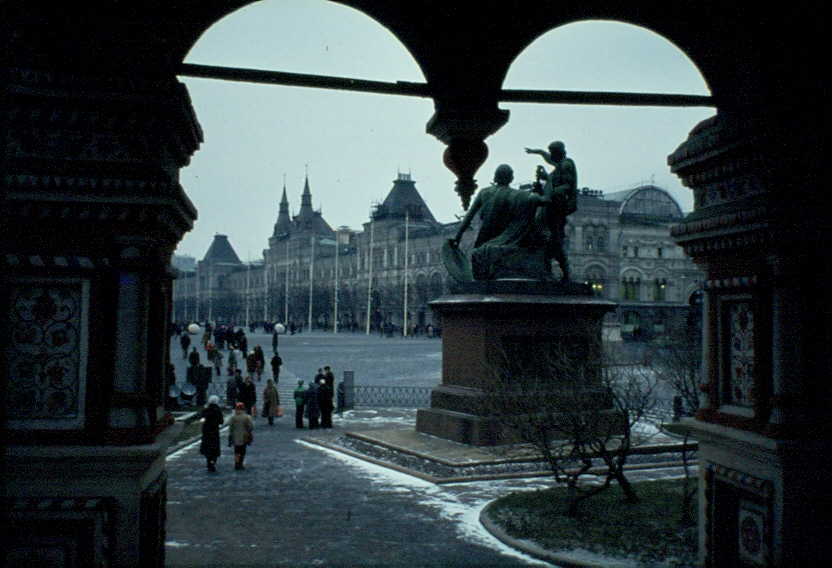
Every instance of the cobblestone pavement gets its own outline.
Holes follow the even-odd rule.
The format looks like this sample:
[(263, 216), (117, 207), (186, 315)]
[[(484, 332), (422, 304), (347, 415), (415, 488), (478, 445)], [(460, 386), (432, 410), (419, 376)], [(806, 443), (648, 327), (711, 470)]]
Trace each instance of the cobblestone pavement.
[[(441, 345), (437, 340), (369, 337), (359, 334), (305, 334), (281, 337), (280, 352), (285, 362), (278, 386), (287, 415), (270, 428), (262, 417), (256, 420), (255, 436), (243, 471), (234, 471), (232, 449), (224, 446), (216, 474), (208, 474), (197, 441), (168, 455), (167, 566), (457, 566), (461, 567), (550, 565), (498, 542), (479, 522), (479, 513), (489, 502), (513, 491), (542, 489), (552, 484), (548, 478), (505, 479), (439, 485), (365, 461), (306, 440), (333, 442), (347, 432), (415, 427), (415, 409), (358, 409), (334, 418), (334, 430), (295, 430), (291, 392), (301, 376), (307, 383), (319, 366), (330, 364), (340, 381), (343, 369), (356, 370), (356, 384), (432, 386), (439, 383)], [(631, 473), (632, 481), (682, 475), (664, 468)], [(187, 364), (177, 343), (171, 345), (178, 382), (183, 381)], [(270, 358), (270, 335), (248, 334), (250, 347), (259, 343)], [(259, 397), (272, 370), (267, 366), (262, 382), (257, 383)]]
[[(377, 334), (316, 332), (312, 333), (305, 332), (300, 334), (280, 336), (278, 350), (283, 361), (278, 387), (282, 398), (294, 389), (299, 378), (307, 383), (314, 378), (318, 368), (330, 365), (336, 377), (336, 382), (341, 382), (345, 369), (354, 371), (356, 385), (435, 386), (441, 382), (441, 340), (437, 338), (381, 338)], [(266, 380), (273, 377), (269, 362), (272, 356), (271, 335), (261, 332), (247, 333), (249, 351), (257, 344), (263, 348), (266, 361), (260, 392)], [(188, 363), (184, 357), (177, 338), (171, 340), (171, 361), (175, 367), (177, 383), (181, 385), (185, 380)], [(192, 335), (192, 347), (197, 344), (203, 365), (210, 365), (198, 335)], [(224, 371), (221, 377), (214, 376), (214, 382), (224, 385), (228, 375)], [(245, 363), (238, 351), (238, 364), (245, 375)], [(228, 365), (228, 350), (222, 351), (224, 365)]]
[[(256, 420), (255, 439), (249, 450), (244, 471), (234, 471), (232, 449), (224, 446), (216, 474), (208, 474), (197, 443), (182, 448), (168, 457), (167, 566), (524, 566), (543, 564), (505, 546), (485, 531), (478, 520), (481, 508), (493, 499), (519, 487), (533, 488), (542, 482), (519, 481), (439, 486), (302, 441), (303, 436), (338, 437), (346, 430), (414, 424), (415, 411), (357, 410), (335, 418), (333, 431), (295, 430), (290, 392), (300, 376), (308, 381), (320, 365), (331, 364), (339, 381), (344, 369), (355, 370), (357, 384), (411, 384), (421, 376), (423, 387), (439, 384), (440, 348), (439, 340), (367, 337), (359, 334), (304, 334), (282, 337), (279, 349), (284, 365), (278, 385), (287, 414), (271, 428), (262, 417)], [(184, 379), (186, 365), (179, 344), (173, 343), (172, 356), (179, 383)], [(263, 347), (268, 359), (271, 354), (270, 335), (249, 333), (249, 349), (256, 343)], [(268, 365), (262, 382), (258, 383), (258, 397), (271, 371)]]
[(532, 488), (546, 484), (538, 481), (471, 483), (439, 486), (305, 442), (303, 436), (335, 437), (348, 428), (412, 424), (413, 414), (399, 411), (386, 418), (383, 410), (347, 412), (343, 418), (336, 417), (333, 431), (295, 430), (293, 416), (288, 414), (270, 428), (263, 419), (256, 420), (255, 439), (249, 450), (244, 471), (234, 471), (231, 448), (224, 448), (216, 474), (208, 474), (197, 443), (173, 453), (168, 457), (167, 566), (526, 566), (541, 563), (504, 546), (484, 530), (478, 520), (481, 508), (494, 498), (520, 487)]

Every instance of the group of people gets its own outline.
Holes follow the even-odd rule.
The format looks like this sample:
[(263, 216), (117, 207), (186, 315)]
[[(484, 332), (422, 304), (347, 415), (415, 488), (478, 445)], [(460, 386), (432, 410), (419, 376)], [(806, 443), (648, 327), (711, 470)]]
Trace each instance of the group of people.
[[(229, 421), (228, 443), (234, 447), (235, 470), (243, 470), (246, 450), (253, 440), (254, 418), (258, 416), (256, 388), (253, 377), (261, 378), (264, 359), (262, 348), (256, 345), (246, 358), (247, 375), (243, 376), (241, 369), (233, 366), (226, 387), (226, 403), (235, 409)], [(335, 409), (335, 378), (332, 368), (328, 365), (319, 369), (313, 380), (305, 387), (303, 379), (299, 380), (294, 395), (296, 410), (296, 428), (333, 428), (332, 416)], [(214, 395), (209, 398), (203, 417), (203, 433), (200, 451), (205, 456), (208, 472), (216, 472), (216, 462), (221, 453), (219, 431), (225, 421), (219, 405), (219, 397)], [(274, 426), (274, 419), (284, 416), (277, 385), (283, 360), (277, 351), (275, 342), (271, 363), (274, 379), (268, 379), (262, 394), (262, 417), (266, 418), (270, 426)], [(190, 357), (192, 365), (199, 365), (199, 354), (195, 347)], [(212, 345), (209, 354), (218, 353), (219, 349)], [(183, 350), (188, 351), (183, 339)], [(228, 357), (233, 358), (233, 349)]]
[[(208, 472), (216, 473), (216, 463), (221, 453), (220, 435), (219, 431), (224, 422), (224, 417), (219, 405), (219, 398), (213, 394), (209, 399), (203, 416), (202, 435), (200, 451), (206, 459)], [(253, 435), (254, 423), (251, 415), (247, 413), (243, 401), (235, 404), (235, 411), (229, 421), (228, 444), (234, 448), (235, 471), (244, 469), (244, 461), (247, 448), (253, 441)]]
[[(250, 374), (243, 378), (239, 368), (234, 377), (228, 380), (226, 395), (229, 406), (233, 405), (235, 410), (229, 422), (229, 432), (228, 436), (229, 446), (234, 446), (235, 470), (244, 470), (244, 462), (247, 446), (253, 442), (254, 419), (257, 415), (257, 404), (256, 388)], [(220, 447), (219, 430), (224, 420), (219, 404), (219, 397), (212, 395), (209, 399), (203, 418), (203, 435), (200, 451), (206, 457), (208, 472), (216, 472), (216, 461), (221, 453)], [(283, 413), (279, 395), (274, 380), (268, 379), (262, 395), (262, 416), (268, 420), (269, 426), (273, 426), (275, 417), (282, 417)]]
[(307, 419), (308, 429), (332, 428), (332, 415), (335, 408), (334, 401), (334, 387), (335, 377), (329, 365), (319, 369), (314, 379), (310, 382), (308, 387), (304, 387), (304, 381), (300, 378), (294, 393), (294, 397), (296, 406), (295, 423), (296, 428), (305, 428), (303, 418)]

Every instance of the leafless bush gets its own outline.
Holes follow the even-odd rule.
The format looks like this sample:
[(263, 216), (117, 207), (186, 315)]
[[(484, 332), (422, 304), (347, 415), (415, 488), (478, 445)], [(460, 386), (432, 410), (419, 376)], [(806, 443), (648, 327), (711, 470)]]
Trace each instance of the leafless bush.
[[(567, 491), (568, 514), (577, 515), (580, 503), (608, 489), (614, 480), (622, 488), (627, 502), (637, 502), (638, 498), (624, 471), (624, 467), (632, 451), (634, 426), (645, 418), (657, 405), (656, 389), (658, 382), (654, 374), (641, 366), (625, 365), (608, 353), (605, 361), (593, 360), (579, 345), (560, 345), (541, 350), (533, 355), (515, 350), (509, 353), (504, 349), (500, 354), (491, 401), (493, 415), (503, 421), (514, 442), (530, 445), (545, 459), (556, 482), (565, 484)], [(601, 463), (600, 484), (582, 484), (582, 476), (598, 470), (597, 462)]]

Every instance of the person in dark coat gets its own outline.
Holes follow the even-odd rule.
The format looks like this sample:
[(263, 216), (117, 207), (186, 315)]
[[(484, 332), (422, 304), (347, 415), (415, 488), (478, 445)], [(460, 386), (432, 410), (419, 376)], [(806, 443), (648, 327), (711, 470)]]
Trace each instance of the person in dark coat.
[(180, 340), (180, 344), (182, 348), (183, 352), (183, 359), (188, 359), (188, 347), (190, 346), (191, 340), (187, 332), (186, 332), (181, 335)]
[(332, 396), (334, 402), (335, 384), (335, 376), (328, 364), (324, 369), (323, 377), (326, 383), (329, 388)]
[(319, 418), (320, 420), (320, 408), (318, 402), (318, 390), (320, 385), (314, 381), (310, 383), (305, 396), (305, 415), (308, 420), (308, 425), (309, 429), (316, 429), (320, 427)]
[(192, 367), (197, 367), (200, 365), (201, 359), (196, 347), (194, 347), (188, 358), (189, 362)]
[(222, 412), (218, 405), (219, 399), (216, 395), (212, 395), (209, 400), (204, 413), (202, 427), (202, 438), (200, 446), (200, 453), (205, 456), (207, 464), (207, 468), (209, 472), (216, 472), (216, 461), (221, 454), (221, 450), (219, 430), (224, 421)]
[(255, 386), (250, 375), (246, 375), (244, 382), (239, 388), (238, 397), (238, 401), (243, 403), (247, 414), (253, 415), (253, 408), (256, 403), (257, 398)]
[(305, 400), (306, 390), (303, 385), (303, 379), (298, 379), (298, 385), (294, 391), (294, 398), (296, 405), (296, 412), (295, 416), (296, 428), (300, 429), (304, 428), (303, 419), (305, 404)]
[(226, 403), (230, 408), (234, 408), (238, 398), (238, 386), (236, 376), (228, 378), (227, 382), (226, 391)]
[(318, 403), (321, 415), (321, 428), (333, 428), (332, 415), (334, 407), (333, 404), (333, 389), (326, 383), (325, 379), (320, 379), (318, 386)]
[(279, 379), (280, 369), (282, 365), (282, 359), (276, 351), (270, 362), (272, 369), (275, 383), (277, 383)]

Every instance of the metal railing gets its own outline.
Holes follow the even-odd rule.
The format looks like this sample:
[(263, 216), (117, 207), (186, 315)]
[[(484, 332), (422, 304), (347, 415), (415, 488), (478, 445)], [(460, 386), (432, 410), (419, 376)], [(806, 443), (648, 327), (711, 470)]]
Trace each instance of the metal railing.
[(384, 386), (355, 385), (353, 389), (354, 397), (354, 407), (390, 407), (413, 408), (424, 408), (430, 406), (430, 396), (432, 388), (428, 387)]

